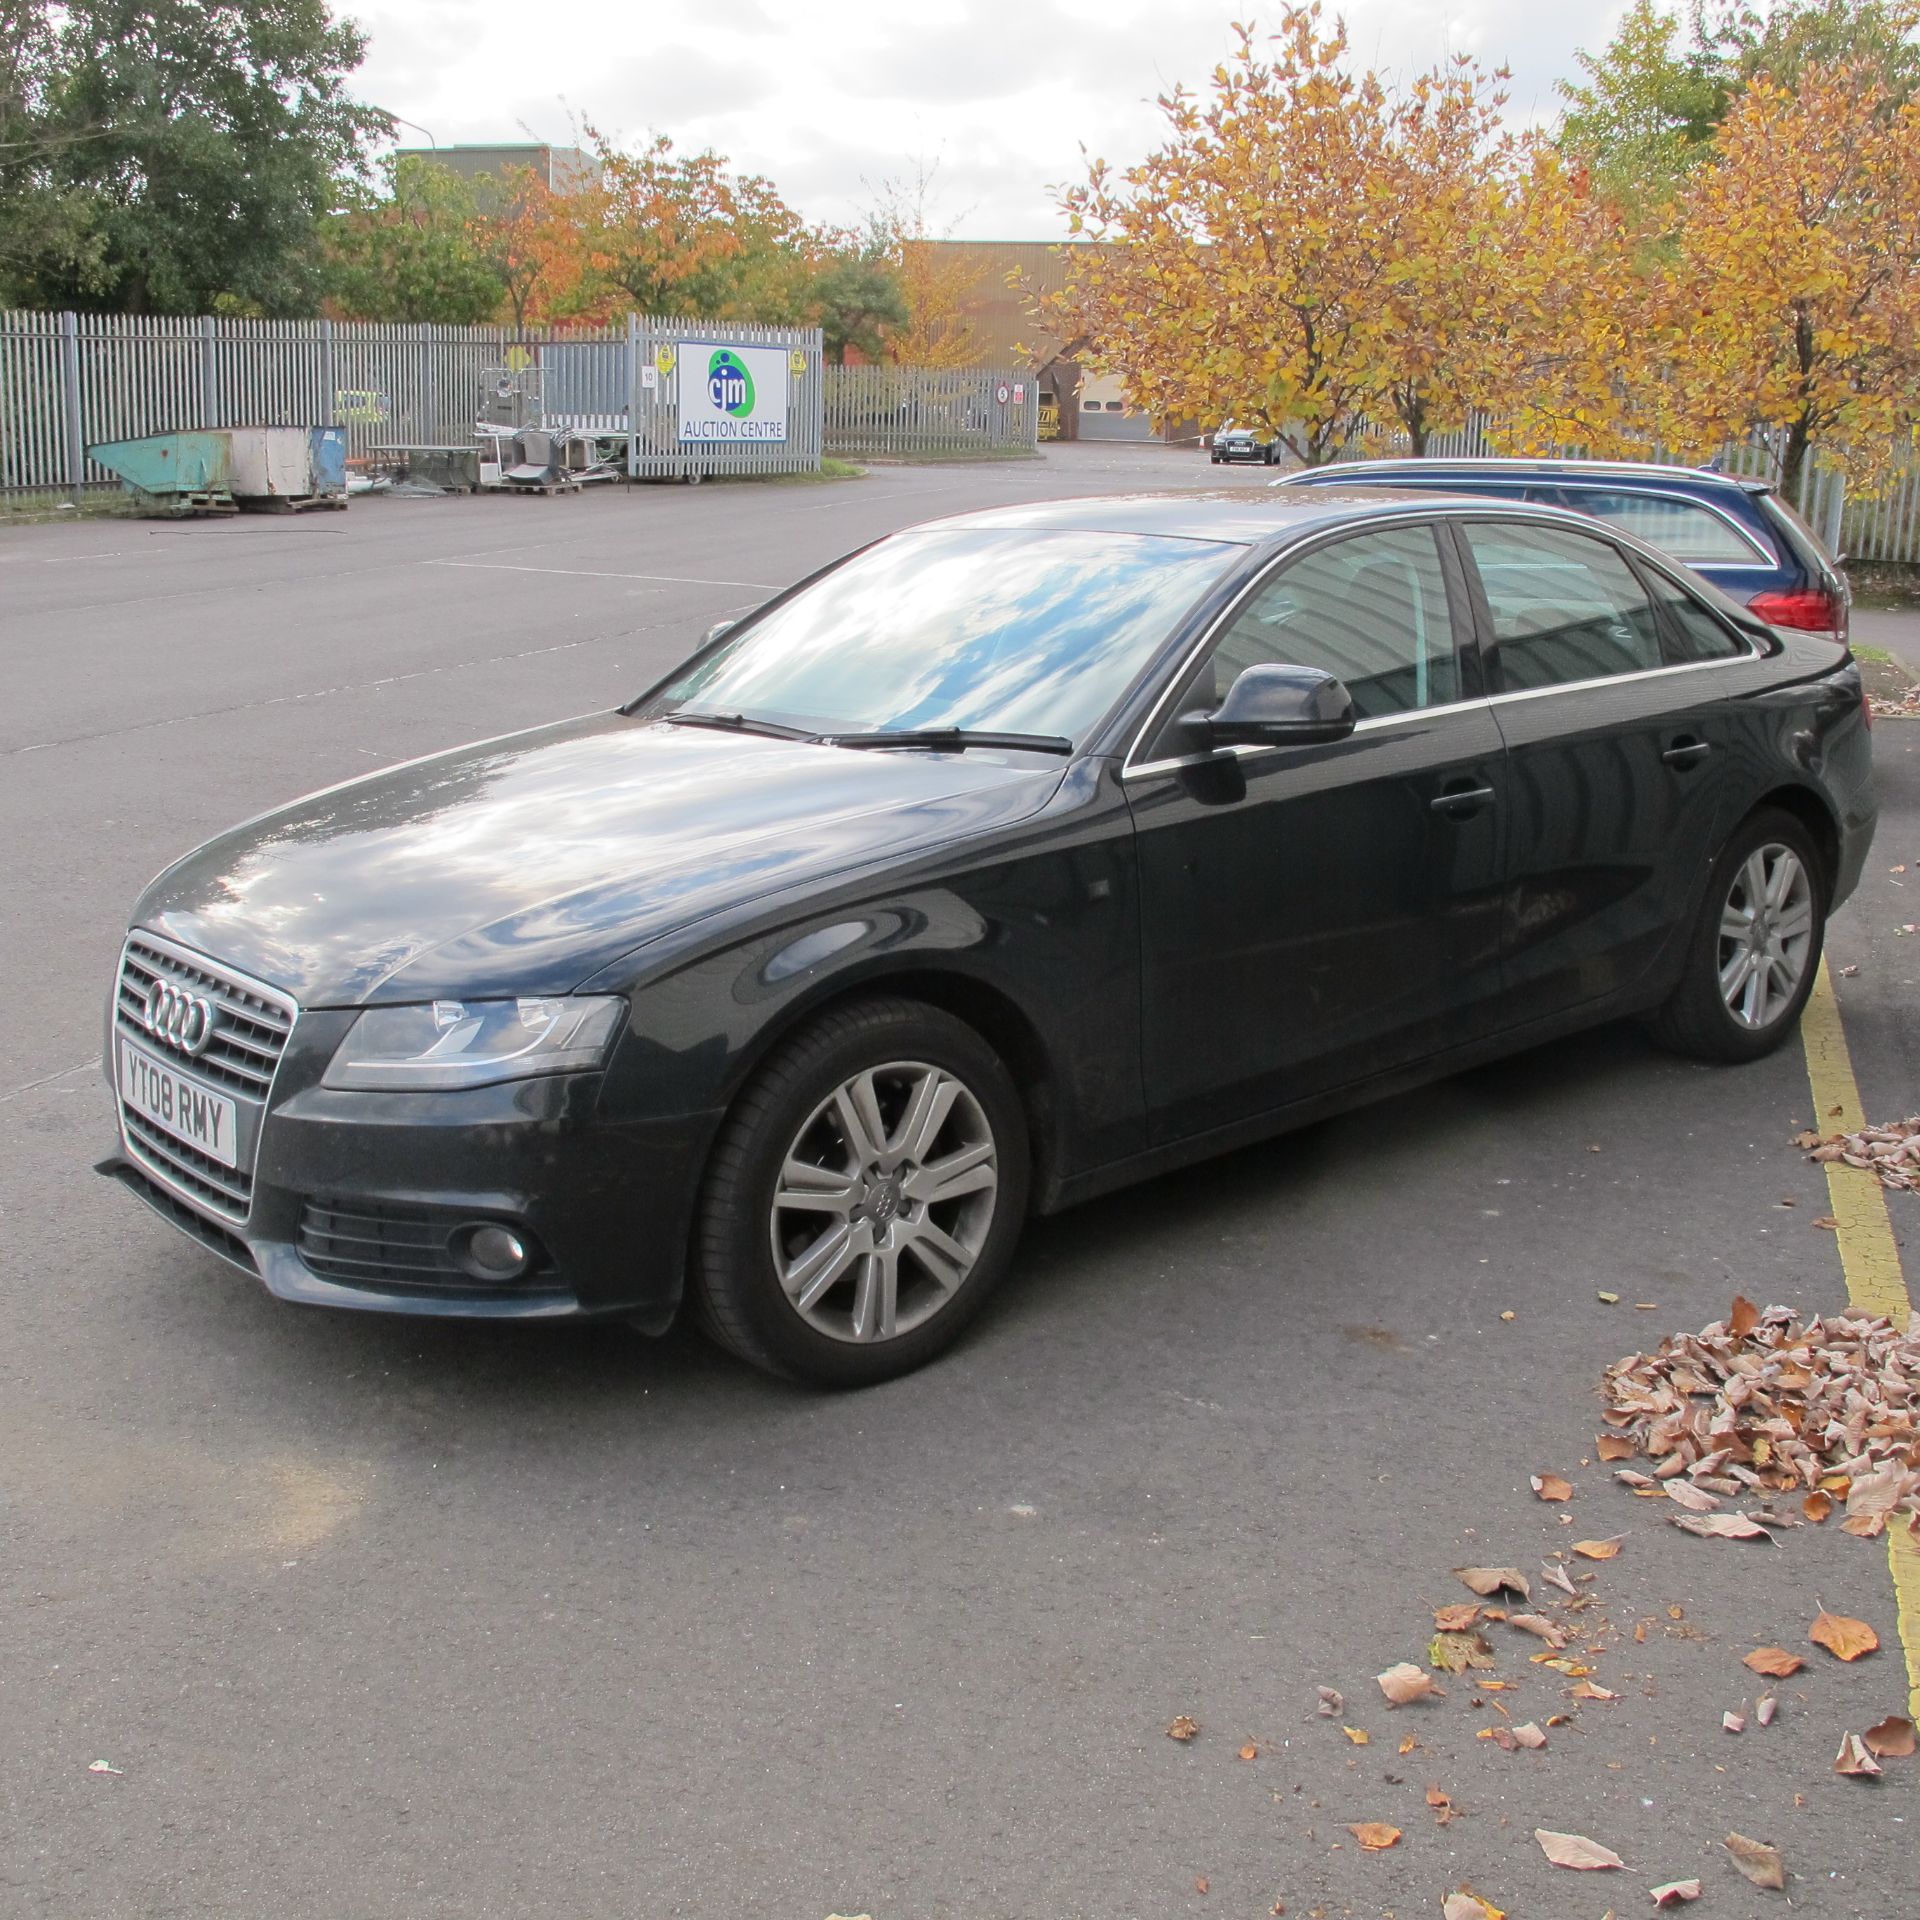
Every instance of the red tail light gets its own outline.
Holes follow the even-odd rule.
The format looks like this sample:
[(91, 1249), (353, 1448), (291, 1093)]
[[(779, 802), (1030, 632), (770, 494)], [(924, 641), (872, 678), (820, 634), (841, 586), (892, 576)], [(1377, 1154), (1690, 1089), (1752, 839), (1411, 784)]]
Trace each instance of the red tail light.
[(1748, 603), (1750, 611), (1769, 624), (1779, 627), (1841, 635), (1844, 631), (1844, 610), (1838, 596), (1819, 588), (1762, 592)]

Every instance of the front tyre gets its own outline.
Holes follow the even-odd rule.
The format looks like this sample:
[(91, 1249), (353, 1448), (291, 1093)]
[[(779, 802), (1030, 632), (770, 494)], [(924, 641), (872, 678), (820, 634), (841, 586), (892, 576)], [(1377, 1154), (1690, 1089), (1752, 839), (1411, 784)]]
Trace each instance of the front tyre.
[(733, 1353), (766, 1370), (832, 1388), (873, 1384), (921, 1366), (959, 1335), (1008, 1266), (1024, 1220), (1029, 1178), (1028, 1134), (1020, 1098), (1003, 1063), (975, 1030), (937, 1008), (892, 998), (862, 1002), (821, 1016), (783, 1045), (749, 1082), (725, 1124), (709, 1165), (696, 1228), (692, 1281), (696, 1311), (706, 1330)]
[(1814, 983), (1823, 945), (1827, 887), (1820, 856), (1805, 828), (1789, 813), (1767, 809), (1744, 823), (1717, 859), (1701, 914), (1691, 937), (1680, 984), (1651, 1022), (1655, 1038), (1674, 1051), (1713, 1062), (1747, 1062), (1773, 1051), (1793, 1031)]

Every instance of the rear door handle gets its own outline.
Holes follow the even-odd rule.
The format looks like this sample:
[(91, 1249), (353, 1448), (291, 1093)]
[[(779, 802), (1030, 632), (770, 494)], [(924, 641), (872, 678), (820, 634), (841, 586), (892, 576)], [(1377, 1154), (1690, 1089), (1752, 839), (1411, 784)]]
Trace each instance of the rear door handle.
[(1430, 801), (1430, 811), (1460, 817), (1493, 803), (1496, 797), (1494, 789), (1490, 786), (1457, 787), (1442, 793)]
[(1711, 743), (1683, 736), (1662, 754), (1664, 763), (1681, 768), (1687, 768), (1697, 764), (1711, 752)]

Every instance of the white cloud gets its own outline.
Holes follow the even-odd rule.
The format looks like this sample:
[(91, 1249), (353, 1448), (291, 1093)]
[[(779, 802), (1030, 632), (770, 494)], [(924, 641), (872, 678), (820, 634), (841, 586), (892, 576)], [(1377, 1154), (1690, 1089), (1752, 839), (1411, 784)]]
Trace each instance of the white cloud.
[[(742, 168), (768, 174), (811, 219), (855, 223), (879, 180), (910, 175), (919, 161), (938, 162), (936, 221), (972, 238), (1055, 238), (1061, 230), (1049, 187), (1082, 174), (1081, 146), (1122, 164), (1142, 155), (1161, 137), (1154, 97), (1181, 79), (1198, 87), (1231, 46), (1230, 20), (1253, 10), (1251, 0), (833, 0), (711, 0), (635, 6), (632, 0), (568, 0), (531, 10), (520, 0), (345, 0), (371, 37), (361, 90), (442, 142), (569, 138), (581, 114), (617, 138), (664, 130), (684, 147), (715, 146)], [(1613, 0), (1544, 7), (1521, 0), (1356, 0), (1344, 8), (1356, 59), (1406, 77), (1455, 52), (1511, 68), (1509, 117), (1522, 124), (1552, 117), (1555, 80), (1574, 74), (1574, 49), (1603, 45), (1623, 8)]]

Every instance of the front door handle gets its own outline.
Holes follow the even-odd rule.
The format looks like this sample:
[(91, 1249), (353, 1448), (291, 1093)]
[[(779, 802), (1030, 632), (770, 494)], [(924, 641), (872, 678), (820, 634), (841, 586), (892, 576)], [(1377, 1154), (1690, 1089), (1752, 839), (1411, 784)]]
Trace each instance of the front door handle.
[(1430, 801), (1430, 811), (1446, 814), (1450, 817), (1465, 818), (1469, 814), (1493, 803), (1496, 797), (1494, 789), (1489, 785), (1456, 787), (1443, 792)]
[(1683, 769), (1695, 766), (1711, 752), (1711, 744), (1693, 737), (1683, 735), (1661, 755), (1664, 763)]

